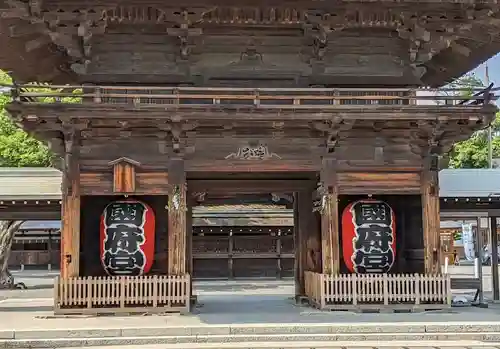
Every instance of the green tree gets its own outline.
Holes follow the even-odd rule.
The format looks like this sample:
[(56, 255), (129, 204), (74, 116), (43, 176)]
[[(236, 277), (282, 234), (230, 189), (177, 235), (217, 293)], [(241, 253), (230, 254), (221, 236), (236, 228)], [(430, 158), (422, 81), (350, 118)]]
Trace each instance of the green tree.
[[(5, 94), (0, 94), (0, 167), (45, 167), (50, 166), (52, 157), (47, 146), (29, 135), (24, 131), (15, 125), (8, 115), (5, 109), (6, 104), (10, 101), (10, 97)], [(4, 220), (0, 222), (0, 289), (7, 288), (24, 287), (24, 285), (15, 283), (12, 275), (8, 269), (8, 261), (14, 236), (23, 222), (16, 220)], [(9, 76), (4, 72), (0, 70), (0, 84), (7, 85), (12, 82)]]
[[(51, 165), (52, 156), (47, 146), (41, 142), (35, 139), (14, 124), (5, 111), (5, 106), (10, 100), (9, 96), (4, 94), (0, 96), (0, 167), (47, 167)], [(10, 84), (12, 79), (4, 72), (0, 70), (0, 84)]]
[[(450, 159), (449, 164), (450, 168), (488, 168), (488, 132), (487, 128), (476, 132), (468, 139), (455, 144), (449, 154)], [(473, 88), (479, 88), (484, 87), (482, 81), (473, 75), (467, 75), (450, 84), (452, 88), (458, 88), (465, 89), (459, 93), (468, 96), (472, 95)], [(500, 113), (497, 113), (496, 117), (492, 124), (493, 139), (492, 142), (493, 157), (500, 157), (500, 137), (497, 136), (500, 134)]]
[[(469, 139), (455, 144), (449, 155), (450, 157), (449, 168), (488, 168), (488, 143), (487, 134), (484, 130), (476, 133)], [(500, 137), (494, 135), (492, 141), (492, 146), (493, 158), (500, 157)], [(497, 116), (494, 125), (499, 123), (500, 119), (499, 113)], [(495, 125), (492, 131), (495, 132)]]

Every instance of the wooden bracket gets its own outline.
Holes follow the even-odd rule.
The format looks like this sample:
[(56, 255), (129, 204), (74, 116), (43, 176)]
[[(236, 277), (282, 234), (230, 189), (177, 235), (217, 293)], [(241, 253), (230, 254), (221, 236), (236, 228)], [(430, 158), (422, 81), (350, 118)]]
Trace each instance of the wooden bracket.
[(339, 117), (336, 117), (332, 119), (325, 122), (317, 123), (313, 124), (313, 126), (316, 130), (321, 131), (327, 136), (325, 144), (327, 154), (333, 154), (338, 143), (341, 139), (347, 136), (346, 133), (354, 127), (354, 121), (350, 120), (345, 120)]
[[(167, 123), (159, 124), (158, 128), (163, 131), (170, 135), (172, 151), (176, 157), (182, 157), (186, 149), (186, 145), (187, 137), (189, 132), (195, 130), (198, 125), (197, 123), (191, 123), (183, 122), (181, 118), (174, 115), (171, 121)], [(166, 146), (166, 142), (162, 142), (160, 152), (166, 153), (167, 149)], [(165, 140), (166, 136), (160, 133), (158, 136), (161, 140)]]
[(134, 160), (124, 157), (122, 157), (108, 163), (111, 166), (113, 166), (113, 189), (114, 193), (120, 193), (125, 194), (134, 193), (136, 189), (136, 167), (140, 167), (140, 163)]

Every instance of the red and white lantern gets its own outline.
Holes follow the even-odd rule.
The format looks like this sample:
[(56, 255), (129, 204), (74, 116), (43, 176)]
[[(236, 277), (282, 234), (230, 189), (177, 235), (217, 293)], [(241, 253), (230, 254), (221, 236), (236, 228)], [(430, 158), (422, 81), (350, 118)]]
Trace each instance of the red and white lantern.
[(121, 200), (110, 203), (105, 209), (101, 216), (100, 225), (100, 248), (101, 262), (106, 273), (110, 275), (138, 276), (149, 272), (153, 264), (155, 247), (155, 215), (153, 210), (150, 206), (143, 202), (135, 200)]
[(396, 224), (394, 211), (387, 203), (377, 200), (367, 199), (353, 202), (348, 205), (344, 210), (342, 216), (342, 246), (344, 262), (350, 272), (363, 274), (368, 273), (385, 273), (389, 272), (394, 264), (396, 253)]

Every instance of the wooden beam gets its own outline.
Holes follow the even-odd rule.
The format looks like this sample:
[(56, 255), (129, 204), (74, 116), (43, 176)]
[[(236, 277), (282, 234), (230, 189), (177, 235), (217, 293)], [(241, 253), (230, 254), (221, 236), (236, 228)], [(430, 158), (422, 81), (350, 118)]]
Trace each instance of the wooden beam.
[(434, 121), (438, 117), (443, 115), (449, 117), (449, 120), (487, 120), (492, 118), (497, 111), (497, 107), (493, 105), (479, 106), (452, 106), (416, 105), (363, 105), (359, 106), (351, 105), (347, 106), (327, 105), (315, 108), (303, 105), (304, 109), (290, 108), (283, 106), (260, 108), (259, 113), (242, 107), (236, 110), (209, 105), (194, 105), (144, 104), (132, 110), (128, 104), (118, 104), (114, 105), (98, 104), (93, 105), (32, 103), (34, 104), (12, 104), (8, 106), (9, 113), (18, 111), (25, 115), (33, 114), (45, 119), (57, 119), (62, 113), (72, 118), (84, 118), (89, 120), (118, 118), (124, 120), (136, 120), (139, 114), (143, 120), (159, 119), (170, 120), (176, 118), (188, 121), (233, 122), (237, 113), (239, 119), (244, 120), (263, 121), (267, 122), (278, 121), (308, 122), (330, 120), (336, 117), (341, 117), (345, 120), (396, 121), (405, 122), (418, 120), (425, 120)]
[(61, 277), (66, 278), (75, 277), (79, 276), (80, 252), (80, 212), (81, 208), (80, 185), (79, 150), (79, 131), (73, 130), (65, 134), (65, 148), (66, 152), (64, 160), (63, 184), (61, 208), (62, 209), (61, 246)]
[(441, 268), (440, 225), (439, 188), (437, 162), (437, 156), (432, 155), (425, 159), (426, 165), (422, 177), (422, 204), (423, 240), (425, 257), (425, 274), (437, 274), (441, 273)]
[(218, 193), (223, 194), (231, 193), (232, 194), (240, 194), (277, 193), (290, 193), (307, 188), (308, 183), (303, 180), (291, 179), (282, 180), (256, 179), (252, 180), (248, 179), (237, 179), (229, 181), (225, 180), (195, 180), (190, 180), (190, 191), (195, 192), (205, 192), (214, 195)]
[(339, 233), (338, 193), (337, 176), (335, 169), (336, 159), (323, 159), (323, 166), (321, 174), (321, 181), (323, 185), (323, 191), (321, 213), (321, 230), (322, 252), (322, 272), (326, 274), (331, 274), (335, 275), (339, 273), (340, 269), (340, 253), (339, 246), (340, 242)]

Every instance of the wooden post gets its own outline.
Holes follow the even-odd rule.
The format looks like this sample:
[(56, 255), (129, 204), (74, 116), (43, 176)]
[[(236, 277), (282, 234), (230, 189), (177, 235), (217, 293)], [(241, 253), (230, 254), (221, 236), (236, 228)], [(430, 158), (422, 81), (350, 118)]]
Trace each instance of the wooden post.
[[(193, 252), (192, 254), (193, 246), (193, 227), (192, 208), (193, 210), (195, 200), (190, 193), (186, 193), (187, 197), (186, 202), (187, 202), (186, 223), (186, 273), (192, 277), (193, 273)], [(189, 284), (190, 289), (191, 301), (194, 306), (197, 302), (197, 296), (193, 292), (193, 284), (191, 281)]]
[(61, 216), (62, 220), (61, 235), (61, 278), (67, 278), (79, 276), (80, 254), (80, 181), (79, 156), (79, 151), (80, 131), (72, 130), (65, 133), (65, 153), (63, 173), (62, 194), (62, 211)]
[(321, 182), (323, 186), (323, 191), (321, 199), (321, 229), (322, 251), (322, 272), (326, 274), (331, 274), (335, 275), (339, 274), (340, 268), (339, 231), (338, 196), (337, 177), (335, 169), (335, 159), (324, 158), (321, 176)]
[(339, 274), (340, 268), (339, 234), (338, 213), (338, 198), (336, 190), (335, 190), (330, 193), (326, 194), (324, 198), (324, 206), (322, 210), (321, 219), (322, 256), (322, 272), (325, 274), (331, 274), (335, 275)]
[(187, 224), (186, 218), (187, 214), (186, 190), (187, 186), (185, 182), (183, 160), (179, 159), (172, 159), (169, 168), (169, 180), (171, 184), (171, 193), (169, 197), (168, 218), (168, 275), (185, 275), (187, 264), (186, 260), (187, 234), (186, 228)]
[(295, 249), (295, 292), (296, 300), (299, 301), (301, 297), (305, 295), (305, 271), (312, 271), (319, 272), (321, 267), (320, 264), (320, 243), (319, 232), (315, 230), (316, 225), (314, 220), (313, 203), (313, 185), (302, 189), (295, 194), (294, 203), (294, 227), (295, 239), (294, 243)]
[(304, 232), (305, 245), (304, 264), (304, 271), (310, 271), (320, 273), (321, 271), (321, 234), (315, 217), (313, 201), (314, 186), (312, 184), (311, 187), (299, 193), (300, 201), (299, 207), (301, 207), (301, 212), (302, 221), (299, 217), (299, 226)]
[(479, 305), (484, 304), (484, 292), (483, 271), (482, 267), (483, 247), (483, 239), (482, 234), (480, 228), (480, 217), (476, 217), (476, 227), (475, 252), (478, 259), (478, 279), (479, 277), (478, 301)]
[(192, 215), (192, 211), (194, 204), (194, 198), (188, 193), (187, 203), (186, 222), (186, 272), (192, 275), (193, 269), (193, 257), (192, 253), (193, 235), (193, 228), (192, 224), (193, 222)]
[(437, 156), (430, 156), (426, 161), (426, 165), (422, 177), (422, 210), (424, 253), (425, 274), (441, 274), (441, 262), (440, 221), (439, 201), (438, 162)]
[(499, 270), (498, 265), (499, 258), (498, 257), (498, 246), (497, 221), (497, 217), (493, 216), (494, 217), (490, 217), (491, 250), (491, 254), (490, 259), (491, 263), (492, 277), (493, 299), (495, 301), (500, 301), (500, 286), (498, 270)]
[(298, 227), (299, 218), (298, 211), (299, 213), (298, 198), (299, 197), (298, 193), (294, 193), (294, 220), (293, 218), (294, 225), (294, 229), (293, 233), (294, 239), (294, 250), (295, 254), (294, 263), (294, 270), (295, 292), (295, 299), (298, 303), (302, 294), (303, 289), (305, 293), (305, 284), (302, 288), (301, 279), (301, 275), (303, 275), (301, 260), (302, 251), (300, 242), (301, 240), (300, 231)]

